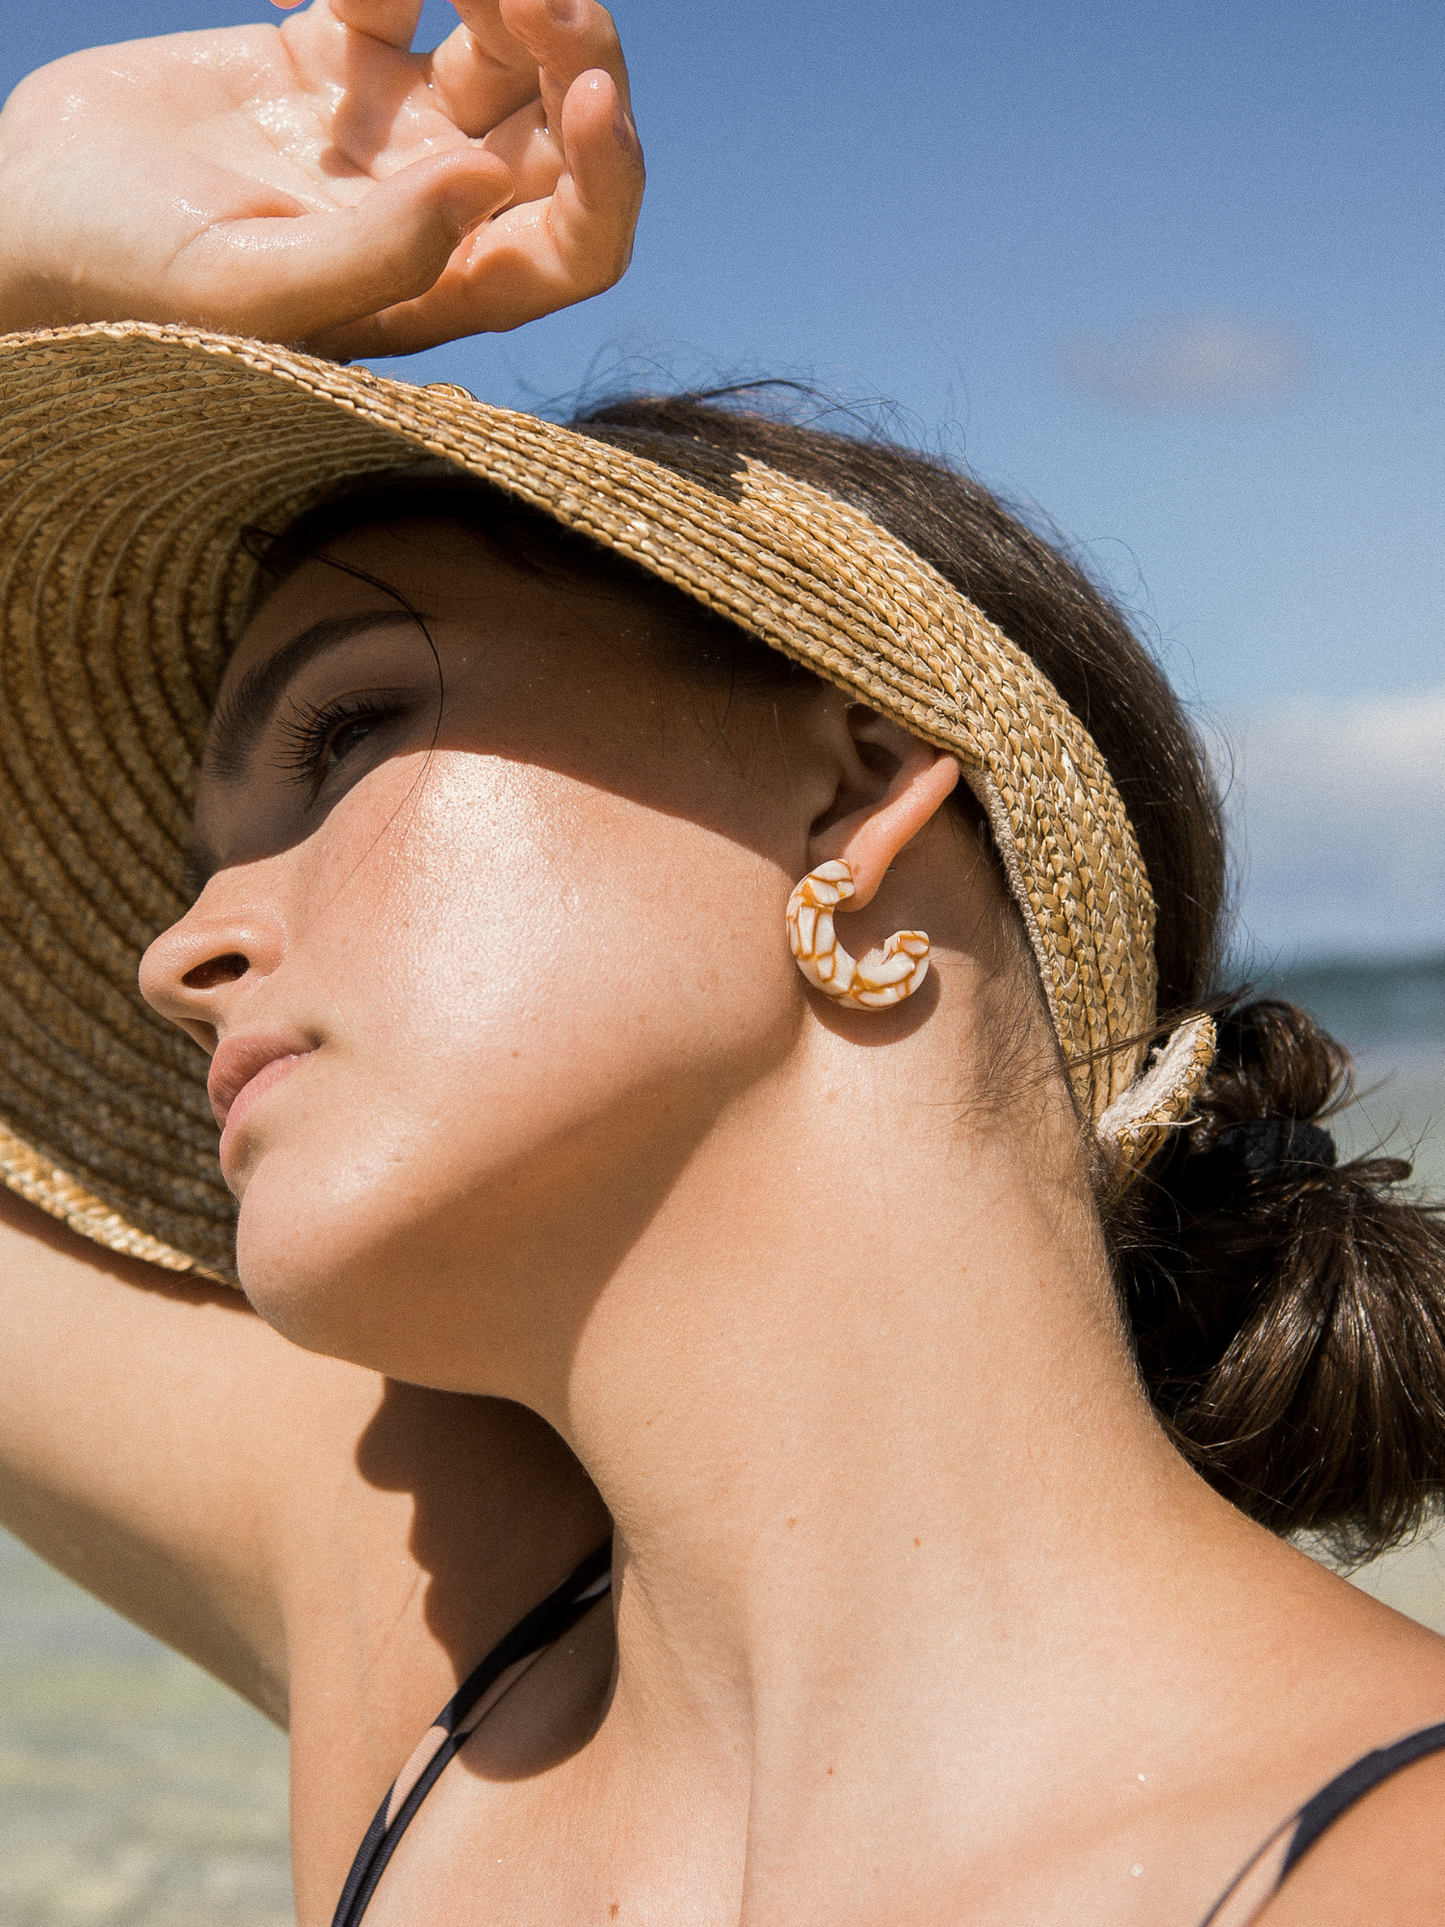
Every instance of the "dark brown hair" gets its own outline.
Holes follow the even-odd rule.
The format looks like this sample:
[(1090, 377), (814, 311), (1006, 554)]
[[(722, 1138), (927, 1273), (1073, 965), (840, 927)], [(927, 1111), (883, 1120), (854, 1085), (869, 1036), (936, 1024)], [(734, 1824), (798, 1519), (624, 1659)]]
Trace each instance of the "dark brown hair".
[[(914, 452), (875, 432), (829, 433), (758, 405), (758, 389), (616, 400), (575, 420), (578, 429), (618, 426), (698, 441), (729, 454), (753, 457), (858, 506), (940, 572), (1032, 658), (1087, 727), (1104, 756), (1133, 821), (1156, 900), (1160, 1031), (1201, 1008), (1219, 1013), (1219, 1051), (1193, 1126), (1181, 1131), (1124, 1198), (1105, 1205), (1104, 1227), (1143, 1382), (1179, 1449), (1220, 1492), (1277, 1532), (1317, 1534), (1348, 1560), (1369, 1556), (1414, 1528), (1445, 1494), (1445, 1235), (1439, 1213), (1400, 1193), (1411, 1165), (1396, 1159), (1270, 1164), (1259, 1170), (1220, 1154), (1229, 1132), (1252, 1121), (1326, 1119), (1350, 1091), (1350, 1058), (1301, 1008), (1220, 991), (1228, 881), (1220, 807), (1198, 737), (1166, 679), (1114, 601), (1057, 539), (1046, 539), (988, 490), (940, 458)], [(657, 609), (701, 671), (768, 680), (800, 671), (623, 559), (567, 535), (544, 517), (489, 493), (477, 526), (524, 566), (573, 569), (582, 553), (589, 576)], [(291, 529), (268, 558), (280, 573), (344, 528), (401, 514), (456, 513), (460, 493), (482, 494), (453, 477), (361, 484)]]

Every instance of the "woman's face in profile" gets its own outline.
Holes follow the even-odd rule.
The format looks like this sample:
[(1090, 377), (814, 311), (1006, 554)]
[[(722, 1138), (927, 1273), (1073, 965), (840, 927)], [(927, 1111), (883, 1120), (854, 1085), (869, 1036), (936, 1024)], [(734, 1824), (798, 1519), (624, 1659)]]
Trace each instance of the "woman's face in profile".
[(787, 768), (788, 703), (750, 701), (667, 670), (652, 640), (657, 617), (610, 587), (513, 568), (462, 526), (423, 522), (362, 529), (333, 543), (327, 554), (392, 586), (424, 619), (426, 633), (392, 596), (325, 560), (306, 563), (267, 602), (235, 652), (216, 712), (196, 806), (197, 862), (207, 880), (192, 911), (150, 948), (141, 975), (147, 997), (210, 1049), (224, 1173), (242, 1202), (238, 1260), (247, 1291), (269, 1319), (297, 1340), (420, 1382), (511, 1392), (548, 1370), (545, 1331), (577, 1316), (648, 1222), (712, 1119), (786, 1052), (803, 1011), (780, 919), (810, 825)]

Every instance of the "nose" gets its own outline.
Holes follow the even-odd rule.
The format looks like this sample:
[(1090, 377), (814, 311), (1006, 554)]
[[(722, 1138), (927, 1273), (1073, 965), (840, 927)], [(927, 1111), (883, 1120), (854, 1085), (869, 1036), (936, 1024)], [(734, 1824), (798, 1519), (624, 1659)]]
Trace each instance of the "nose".
[(152, 1006), (210, 1052), (215, 1051), (219, 1032), (240, 995), (274, 972), (284, 952), (284, 934), (278, 924), (265, 917), (205, 913), (200, 903), (149, 945), (140, 963), (139, 982), (142, 994)]

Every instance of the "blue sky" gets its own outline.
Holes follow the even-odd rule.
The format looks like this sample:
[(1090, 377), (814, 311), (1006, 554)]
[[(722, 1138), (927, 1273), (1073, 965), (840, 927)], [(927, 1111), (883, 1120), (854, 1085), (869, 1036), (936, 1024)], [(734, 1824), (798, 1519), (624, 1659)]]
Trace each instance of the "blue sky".
[[(814, 380), (848, 398), (896, 402), (913, 437), (962, 455), (987, 482), (1050, 513), (1135, 610), (1180, 689), (1232, 733), (1250, 724), (1260, 768), (1263, 718), (1305, 705), (1343, 745), (1356, 715), (1445, 686), (1445, 381), (1444, 10), (1432, 5), (1077, 3), (1006, 7), (926, 0), (889, 8), (848, 1), (616, 0), (652, 176), (633, 271), (608, 297), (510, 336), (471, 340), (395, 368), (418, 379), (456, 379), (489, 399), (556, 410), (580, 389), (781, 374)], [(277, 17), (265, 0), (133, 0), (131, 5), (15, 10), (0, 57), (0, 82), (91, 40)], [(445, 32), (450, 9), (428, 0), (422, 40)], [(1332, 947), (1324, 926), (1305, 948)]]

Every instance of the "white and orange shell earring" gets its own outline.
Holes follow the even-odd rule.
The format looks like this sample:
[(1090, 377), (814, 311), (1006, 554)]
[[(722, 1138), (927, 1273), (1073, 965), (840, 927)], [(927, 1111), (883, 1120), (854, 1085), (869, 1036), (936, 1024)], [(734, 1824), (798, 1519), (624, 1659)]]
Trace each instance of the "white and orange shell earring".
[(921, 986), (929, 969), (929, 938), (925, 932), (914, 930), (898, 931), (876, 952), (871, 952), (859, 963), (837, 942), (833, 913), (839, 904), (855, 894), (851, 868), (845, 860), (835, 859), (814, 868), (794, 889), (787, 906), (786, 923), (793, 956), (808, 982), (834, 999), (853, 1008), (872, 1010), (887, 1008), (904, 1000)]

